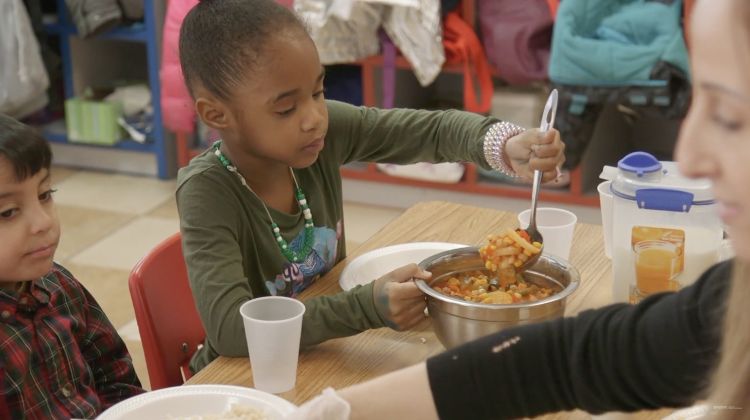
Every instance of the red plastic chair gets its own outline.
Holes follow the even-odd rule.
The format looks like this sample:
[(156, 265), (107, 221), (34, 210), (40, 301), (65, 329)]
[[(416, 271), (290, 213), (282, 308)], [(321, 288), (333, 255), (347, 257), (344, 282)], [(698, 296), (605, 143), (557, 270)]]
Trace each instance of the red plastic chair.
[(191, 357), (205, 338), (205, 330), (197, 312), (188, 280), (187, 272), (182, 253), (180, 232), (178, 232), (160, 243), (136, 264), (129, 277), (129, 287), (144, 351), (148, 373), (152, 390), (183, 384), (191, 375), (188, 365)]

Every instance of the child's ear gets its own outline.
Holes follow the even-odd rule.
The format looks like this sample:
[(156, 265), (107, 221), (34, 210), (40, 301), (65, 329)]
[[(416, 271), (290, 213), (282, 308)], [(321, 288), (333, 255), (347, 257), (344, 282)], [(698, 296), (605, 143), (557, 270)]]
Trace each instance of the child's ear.
[(220, 130), (225, 129), (230, 125), (230, 119), (231, 117), (226, 106), (222, 103), (213, 98), (199, 97), (195, 103), (195, 107), (196, 111), (205, 124), (214, 129)]

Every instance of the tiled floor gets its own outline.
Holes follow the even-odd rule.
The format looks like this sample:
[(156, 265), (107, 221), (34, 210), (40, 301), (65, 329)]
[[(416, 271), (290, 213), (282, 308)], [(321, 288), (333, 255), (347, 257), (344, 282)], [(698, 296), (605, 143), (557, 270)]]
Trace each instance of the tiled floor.
[[(174, 197), (175, 181), (160, 181), (149, 178), (54, 167), (53, 172), (54, 185), (58, 190), (55, 196), (63, 233), (56, 260), (70, 270), (96, 298), (125, 341), (133, 357), (138, 374), (145, 387), (149, 387), (148, 377), (127, 283), (130, 270), (143, 255), (163, 239), (180, 229)], [(347, 241), (347, 249), (353, 249), (398, 215), (403, 210), (345, 203)]]
[[(151, 178), (54, 167), (52, 174), (57, 192), (55, 197), (62, 226), (62, 238), (56, 257), (57, 261), (68, 268), (91, 292), (103, 308), (126, 342), (133, 357), (138, 374), (145, 387), (149, 388), (148, 376), (127, 283), (130, 270), (145, 253), (166, 237), (179, 230), (178, 216), (173, 194), (176, 182), (155, 180)], [(347, 249), (353, 250), (404, 210), (400, 209), (350, 203), (345, 203), (345, 227), (347, 234)], [(598, 216), (598, 209), (576, 209), (582, 222), (598, 222), (589, 217), (580, 217), (590, 213)], [(506, 199), (500, 207), (512, 211), (528, 204)], [(451, 195), (441, 199), (452, 199)]]

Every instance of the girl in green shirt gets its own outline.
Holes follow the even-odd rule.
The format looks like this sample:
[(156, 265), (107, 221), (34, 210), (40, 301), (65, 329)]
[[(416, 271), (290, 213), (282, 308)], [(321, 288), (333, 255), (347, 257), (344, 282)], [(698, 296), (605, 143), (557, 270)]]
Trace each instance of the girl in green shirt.
[[(556, 131), (543, 134), (491, 118), (459, 111), (385, 110), (352, 106), (324, 99), (324, 72), (314, 44), (296, 15), (271, 0), (206, 0), (198, 4), (185, 18), (180, 35), (180, 59), (185, 80), (202, 122), (220, 132), (222, 140), (191, 162), (178, 176), (177, 198), (185, 258), (196, 303), (207, 333), (206, 343), (195, 355), (190, 366), (195, 372), (219, 355), (240, 356), (247, 352), (239, 306), (248, 299), (269, 295), (296, 296), (346, 256), (340, 166), (353, 161), (396, 163), (470, 161), (482, 166), (529, 178), (533, 169), (543, 169), (545, 181), (554, 180), (563, 158), (563, 146)], [(404, 331), (423, 319), (424, 299), (410, 278), (429, 278), (430, 274), (412, 264), (350, 291), (306, 300), (301, 339), (304, 346), (385, 326)]]

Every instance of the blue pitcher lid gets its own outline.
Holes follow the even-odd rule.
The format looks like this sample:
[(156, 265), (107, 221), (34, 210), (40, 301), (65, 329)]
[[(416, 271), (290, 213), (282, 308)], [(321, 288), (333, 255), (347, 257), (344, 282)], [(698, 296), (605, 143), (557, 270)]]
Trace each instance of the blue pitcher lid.
[(639, 177), (643, 176), (645, 174), (656, 172), (662, 170), (662, 163), (652, 155), (646, 152), (636, 151), (638, 152), (633, 152), (627, 155), (618, 161), (617, 167), (621, 170), (634, 173)]
[(618, 162), (619, 173), (613, 180), (611, 188), (614, 195), (623, 199), (635, 201), (639, 208), (683, 212), (689, 212), (692, 206), (710, 205), (715, 203), (710, 180), (686, 178), (680, 174), (676, 162), (668, 161), (660, 161), (650, 154), (642, 151), (638, 151), (629, 154)]

